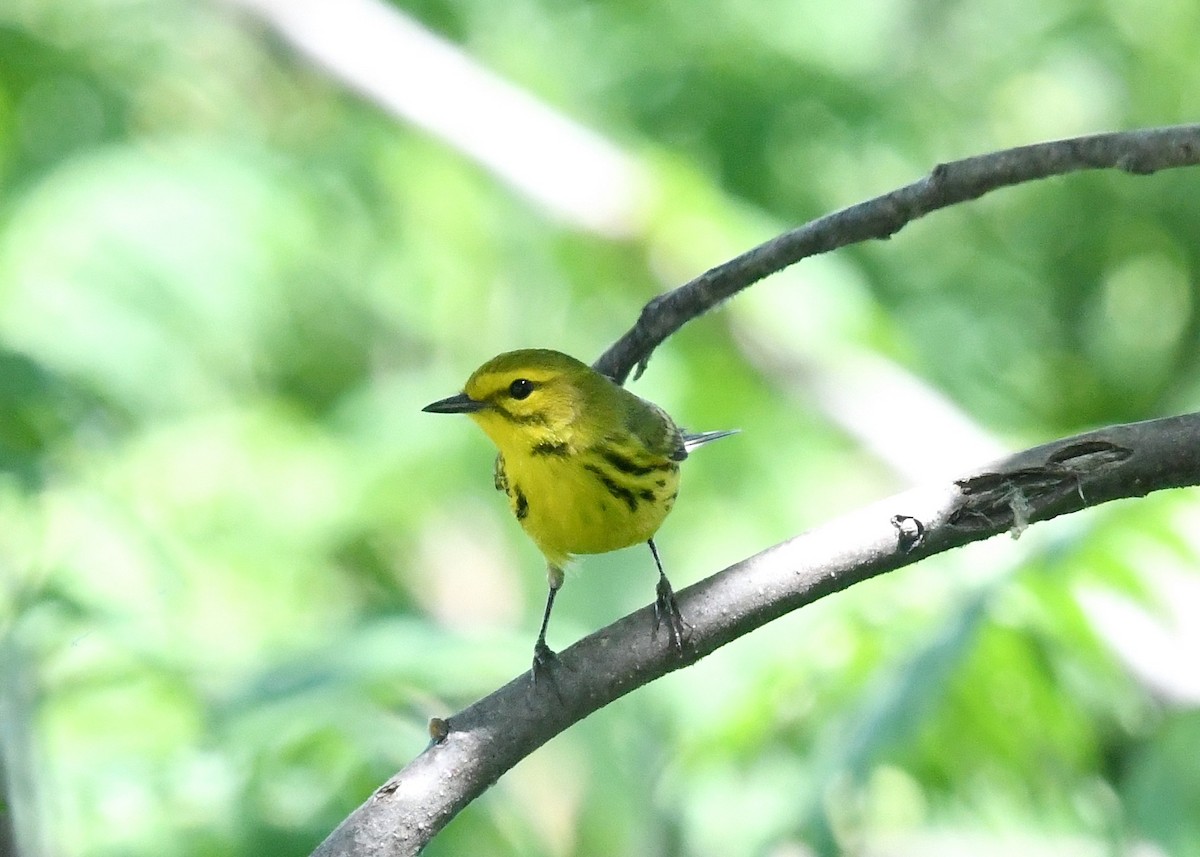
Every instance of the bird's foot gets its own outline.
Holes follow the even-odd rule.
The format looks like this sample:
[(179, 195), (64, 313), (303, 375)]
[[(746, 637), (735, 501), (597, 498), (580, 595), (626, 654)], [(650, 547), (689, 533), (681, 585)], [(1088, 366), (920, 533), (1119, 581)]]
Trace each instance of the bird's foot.
[(682, 653), (685, 638), (691, 629), (690, 625), (685, 621), (679, 608), (675, 594), (669, 582), (665, 576), (660, 576), (656, 589), (657, 596), (654, 607), (654, 633), (656, 637), (662, 622), (667, 624), (673, 645), (677, 652)]
[(552, 667), (559, 662), (557, 654), (547, 646), (544, 640), (538, 640), (534, 648), (534, 654), (531, 673), (532, 683), (537, 686), (540, 678), (549, 678)]

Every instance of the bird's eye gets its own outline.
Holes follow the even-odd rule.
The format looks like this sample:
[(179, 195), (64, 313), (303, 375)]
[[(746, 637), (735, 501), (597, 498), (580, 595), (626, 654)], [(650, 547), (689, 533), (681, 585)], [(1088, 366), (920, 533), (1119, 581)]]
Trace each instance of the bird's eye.
[(510, 384), (509, 391), (510, 396), (514, 399), (521, 400), (525, 399), (532, 393), (534, 386), (532, 382), (524, 378), (520, 378), (515, 380)]

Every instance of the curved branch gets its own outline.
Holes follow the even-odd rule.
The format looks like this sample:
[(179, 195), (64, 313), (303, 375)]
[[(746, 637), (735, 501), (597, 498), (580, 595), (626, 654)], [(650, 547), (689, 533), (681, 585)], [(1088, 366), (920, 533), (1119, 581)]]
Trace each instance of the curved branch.
[(1137, 174), (1200, 164), (1200, 124), (1086, 136), (1020, 147), (942, 164), (917, 182), (817, 219), (758, 246), (647, 303), (635, 325), (595, 361), (594, 368), (623, 384), (635, 367), (639, 376), (654, 349), (689, 321), (710, 310), (748, 286), (803, 259), (863, 240), (888, 238), (909, 223), (935, 210), (980, 197), (994, 189), (1075, 171), (1114, 168)]
[(526, 755), (580, 719), (658, 677), (691, 664), (729, 642), (786, 613), (859, 582), (953, 548), (1007, 531), (1017, 534), (1029, 524), (1120, 498), (1140, 496), (1160, 489), (1200, 484), (1200, 412), (1084, 433), (1021, 452), (956, 481), (917, 488), (845, 516), (759, 553), (677, 593), (692, 629), (682, 656), (677, 655), (667, 639), (652, 637), (653, 611), (648, 606), (589, 636), (562, 652), (553, 681), (533, 686), (527, 673), (446, 720), (433, 720), (431, 745), (348, 817), (313, 854), (323, 857), (396, 857), (415, 854), (462, 809)]

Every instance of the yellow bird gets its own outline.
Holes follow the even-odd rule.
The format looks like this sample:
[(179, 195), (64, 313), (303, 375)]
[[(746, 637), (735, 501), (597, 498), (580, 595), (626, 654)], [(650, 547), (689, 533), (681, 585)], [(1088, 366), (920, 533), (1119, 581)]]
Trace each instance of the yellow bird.
[(469, 378), (462, 393), (427, 405), (423, 410), (432, 413), (466, 413), (483, 429), (499, 450), (495, 465), (495, 487), (507, 494), (513, 514), (546, 558), (549, 590), (539, 634), (534, 649), (533, 678), (556, 656), (546, 643), (546, 631), (555, 597), (564, 580), (564, 568), (573, 555), (602, 553), (644, 542), (649, 545), (659, 573), (655, 611), (655, 630), (665, 618), (675, 646), (681, 650), (686, 626), (652, 538), (672, 509), (678, 493), (679, 465), (694, 448), (735, 432), (683, 433), (660, 407), (642, 399), (576, 359), (554, 350), (530, 349), (503, 353), (479, 367)]

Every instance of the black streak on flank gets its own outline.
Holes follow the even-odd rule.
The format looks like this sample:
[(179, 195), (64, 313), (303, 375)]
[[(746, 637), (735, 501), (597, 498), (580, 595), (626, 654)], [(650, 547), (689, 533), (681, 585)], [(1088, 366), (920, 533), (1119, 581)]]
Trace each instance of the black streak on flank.
[(542, 441), (531, 447), (531, 454), (535, 456), (543, 456), (566, 457), (570, 455), (570, 450), (568, 444), (564, 442), (556, 443), (548, 441)]
[(516, 518), (521, 521), (527, 516), (529, 508), (527, 499), (519, 485), (513, 485), (512, 489), (515, 500), (515, 505), (514, 509)]
[(637, 510), (638, 502), (637, 498), (632, 491), (618, 484), (598, 467), (590, 464), (584, 468), (596, 476), (612, 496), (626, 503), (632, 513)]
[(673, 462), (651, 465), (641, 465), (611, 450), (601, 448), (600, 453), (605, 460), (620, 472), (636, 476), (643, 476), (656, 471), (669, 471), (678, 468)]
[(656, 498), (654, 492), (648, 489), (644, 489), (639, 492), (639, 496), (644, 500), (650, 502), (654, 502)]

